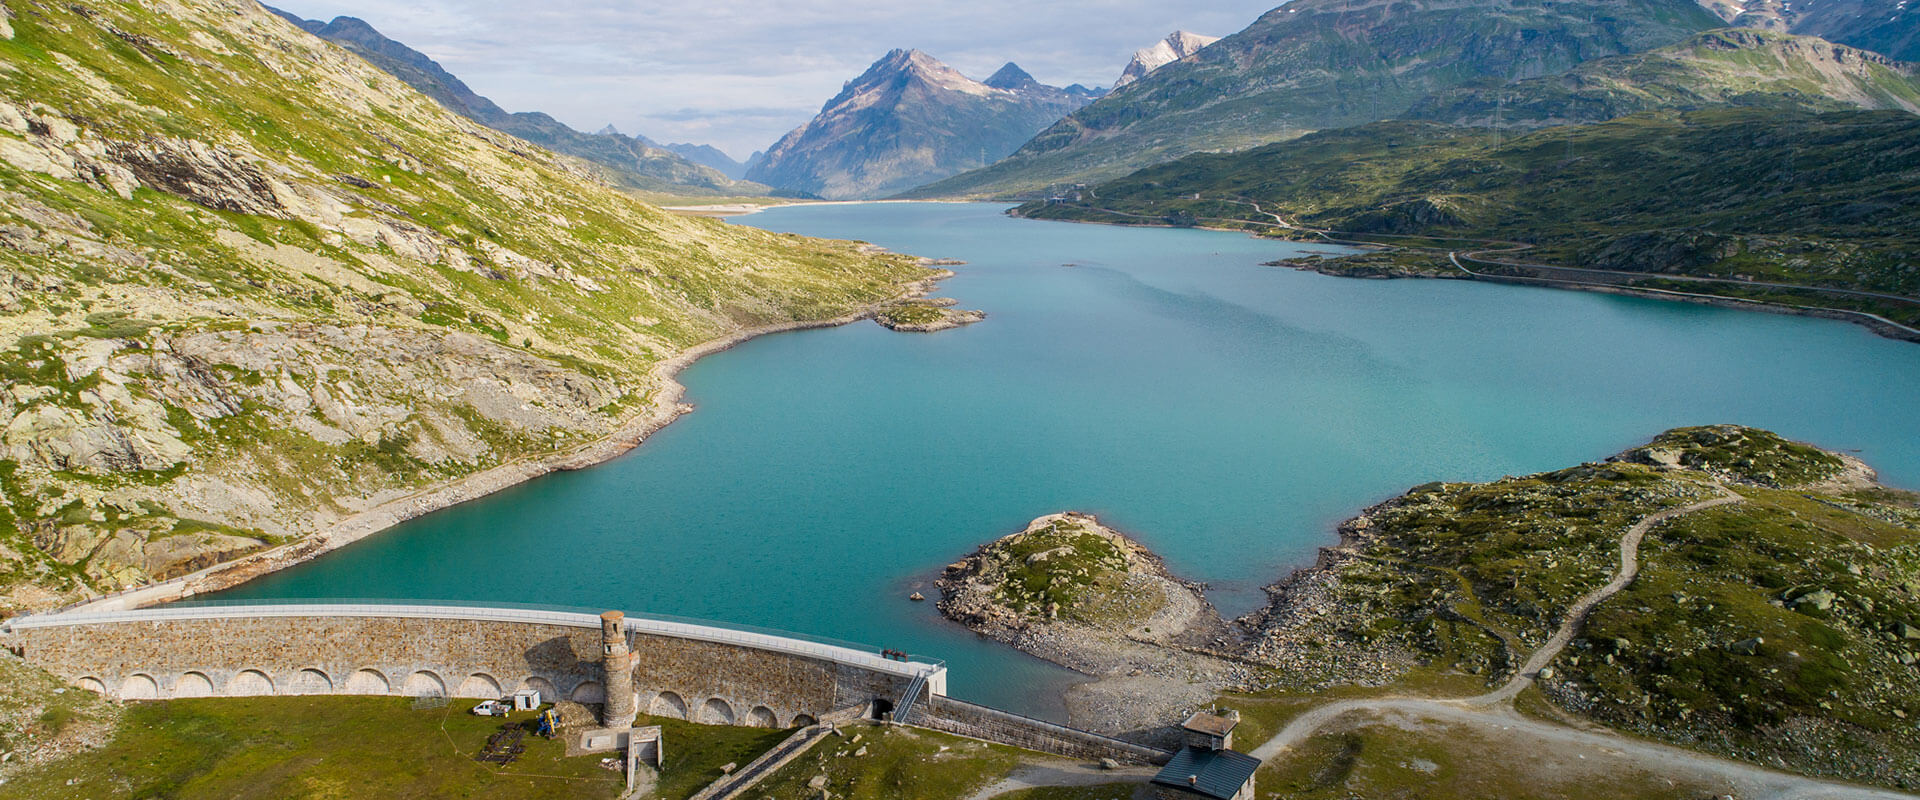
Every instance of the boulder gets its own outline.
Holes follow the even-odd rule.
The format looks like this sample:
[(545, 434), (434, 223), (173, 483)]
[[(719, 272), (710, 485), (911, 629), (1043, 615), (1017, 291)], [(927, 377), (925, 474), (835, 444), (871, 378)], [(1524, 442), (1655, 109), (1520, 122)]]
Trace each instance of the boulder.
[(1823, 611), (1830, 610), (1838, 598), (1836, 594), (1826, 589), (1817, 589), (1789, 600), (1789, 605), (1798, 610), (1804, 607), (1811, 607), (1816, 610)]

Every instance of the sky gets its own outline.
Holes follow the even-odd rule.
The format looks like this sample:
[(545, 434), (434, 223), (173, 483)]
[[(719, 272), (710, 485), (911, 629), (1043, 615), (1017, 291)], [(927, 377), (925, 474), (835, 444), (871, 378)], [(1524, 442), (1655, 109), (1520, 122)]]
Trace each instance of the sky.
[(309, 19), (359, 16), (386, 35), (432, 57), (478, 92), (510, 111), (545, 111), (573, 127), (593, 131), (607, 124), (660, 141), (709, 143), (742, 160), (811, 118), (847, 82), (892, 48), (917, 48), (980, 80), (1011, 60), (1045, 83), (1111, 86), (1133, 53), (1178, 29), (1220, 37), (1237, 32), (1281, 0), (507, 0), (267, 0), (270, 4)]

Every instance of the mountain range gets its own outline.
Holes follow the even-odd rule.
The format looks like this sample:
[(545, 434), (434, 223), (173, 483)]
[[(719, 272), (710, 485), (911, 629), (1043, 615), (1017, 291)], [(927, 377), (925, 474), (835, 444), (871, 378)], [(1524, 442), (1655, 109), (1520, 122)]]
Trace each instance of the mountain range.
[[(1240, 153), (1194, 155), (1094, 187), (1091, 202), (1031, 202), (1018, 212), (1036, 218), (1122, 221), (1144, 217), (1185, 225), (1204, 219), (1255, 220), (1251, 227), (1280, 234), (1267, 220), (1354, 236), (1411, 236), (1496, 241), (1502, 244), (1443, 245), (1466, 249), (1530, 244), (1525, 261), (1660, 275), (1735, 277), (1920, 297), (1920, 277), (1910, 261), (1920, 242), (1920, 117), (1904, 111), (1809, 111), (1774, 108), (1718, 108), (1705, 110), (1645, 112), (1594, 124), (1556, 126), (1513, 137), (1494, 131), (1424, 122), (1389, 121), (1316, 133)], [(1920, 323), (1920, 306), (1824, 296), (1794, 302), (1865, 308), (1894, 319)], [(1437, 269), (1452, 272), (1442, 251)]]
[(1092, 101), (1100, 92), (1076, 85), (1062, 89), (1042, 84), (1011, 62), (984, 81), (974, 80), (919, 50), (896, 49), (886, 54), (829, 100), (814, 119), (782, 137), (745, 173), (748, 179), (781, 189), (835, 200), (881, 198), (1000, 160), (1050, 124)]
[(272, 12), (315, 35), (341, 46), (458, 113), (488, 126), (564, 154), (582, 158), (598, 166), (602, 177), (623, 188), (672, 194), (763, 195), (767, 189), (740, 181), (737, 174), (744, 170), (711, 146), (693, 145), (660, 146), (643, 137), (628, 136), (606, 129), (596, 135), (578, 131), (541, 112), (508, 112), (489, 99), (478, 94), (428, 56), (386, 36), (361, 19), (343, 16), (324, 23), (270, 8)]
[(1427, 94), (1475, 82), (1519, 80), (1563, 73), (1585, 60), (1657, 49), (1725, 23), (1691, 0), (1573, 0), (1545, 4), (1528, 0), (1297, 0), (1268, 12), (1245, 29), (1159, 70), (1052, 125), (1001, 163), (912, 191), (914, 197), (1002, 195), (1037, 191), (1049, 185), (1109, 179), (1194, 152), (1247, 149), (1314, 130), (1346, 126), (1399, 116)]

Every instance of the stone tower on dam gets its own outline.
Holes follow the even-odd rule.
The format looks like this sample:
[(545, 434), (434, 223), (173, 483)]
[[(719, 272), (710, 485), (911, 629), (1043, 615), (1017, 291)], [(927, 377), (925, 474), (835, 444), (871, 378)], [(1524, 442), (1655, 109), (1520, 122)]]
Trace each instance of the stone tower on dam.
[(633, 679), (636, 657), (629, 648), (624, 627), (624, 613), (619, 611), (607, 611), (600, 615), (603, 660), (605, 673), (605, 700), (603, 725), (609, 728), (626, 728), (632, 726), (637, 716), (637, 697)]

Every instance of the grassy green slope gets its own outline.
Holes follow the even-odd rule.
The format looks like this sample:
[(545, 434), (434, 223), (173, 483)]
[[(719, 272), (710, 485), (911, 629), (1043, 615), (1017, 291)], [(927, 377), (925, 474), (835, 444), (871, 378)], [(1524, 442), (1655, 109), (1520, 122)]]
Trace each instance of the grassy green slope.
[(650, 368), (688, 347), (758, 326), (833, 317), (895, 293), (902, 282), (928, 274), (908, 258), (868, 254), (852, 243), (817, 241), (667, 214), (607, 187), (567, 160), (457, 116), (388, 75), (243, 0), (45, 5), (6, 0), (12, 17), (0, 49), (0, 433), (0, 606), (36, 606), (195, 568), (314, 532), (353, 512), (420, 487), (604, 436), (641, 408), (658, 387)]
[(1246, 149), (1302, 133), (1396, 117), (1429, 92), (1488, 79), (1511, 80), (1561, 73), (1586, 60), (1670, 45), (1722, 23), (1690, 0), (1626, 0), (1622, 2), (1522, 2), (1297, 0), (1267, 13), (1248, 28), (1200, 51), (1192, 58), (1162, 68), (1057, 123), (1001, 163), (914, 190), (917, 197), (1002, 196), (1038, 190), (1051, 184), (1101, 181), (1194, 152)]
[(1351, 232), (1524, 241), (1537, 245), (1528, 260), (1640, 272), (1749, 277), (1920, 296), (1920, 271), (1915, 262), (1920, 209), (1920, 118), (1900, 112), (1838, 112), (1820, 115), (1751, 110), (1640, 114), (1596, 125), (1556, 127), (1505, 140), (1497, 133), (1412, 122), (1389, 122), (1313, 135), (1239, 154), (1194, 156), (1097, 187), (1085, 203), (1024, 205), (1019, 212), (1036, 218), (1136, 222), (1111, 210), (1158, 220), (1263, 219), (1235, 201), (1251, 201), (1300, 225)]
[[(311, 798), (380, 797), (613, 798), (625, 788), (622, 773), (601, 768), (602, 754), (566, 757), (565, 741), (523, 736), (524, 753), (511, 765), (498, 766), (473, 759), (502, 725), (532, 726), (532, 715), (523, 713), (508, 721), (465, 713), (472, 700), (438, 708), (412, 709), (408, 698), (307, 696), (303, 697), (209, 698), (116, 705), (117, 721), (93, 748), (62, 753), (35, 753), (34, 764), (1, 768), (0, 796), (45, 798), (254, 797)], [(724, 774), (723, 765), (748, 763), (791, 732), (747, 727), (711, 726), (642, 717), (638, 725), (662, 725), (665, 757), (652, 798), (684, 800)], [(100, 704), (90, 692), (70, 690)]]
[(1539, 684), (1559, 708), (1637, 733), (1767, 765), (1911, 789), (1920, 781), (1920, 621), (1920, 496), (1871, 486), (1848, 461), (1761, 431), (1727, 425), (1673, 430), (1610, 461), (1480, 484), (1430, 483), (1373, 509), (1344, 529), (1344, 547), (1316, 569), (1329, 571), (1309, 625), (1272, 630), (1259, 650), (1280, 649), (1300, 654), (1302, 686), (1323, 686), (1328, 665), (1393, 665), (1370, 685), (1416, 676), (1463, 676), (1489, 688), (1498, 684), (1561, 623), (1572, 600), (1604, 583), (1617, 566), (1619, 537), (1634, 523), (1658, 511), (1717, 496), (1725, 486), (1745, 500), (1680, 516), (1652, 529), (1641, 546), (1639, 577), (1620, 594), (1602, 603)]
[(1565, 74), (1510, 83), (1461, 87), (1423, 98), (1408, 111), (1405, 118), (1487, 126), (1526, 127), (1603, 121), (1646, 110), (1743, 106), (1810, 111), (1881, 109), (1920, 111), (1920, 67), (1813, 38), (1756, 30), (1732, 29), (1709, 31), (1680, 44), (1643, 53), (1587, 61)]

